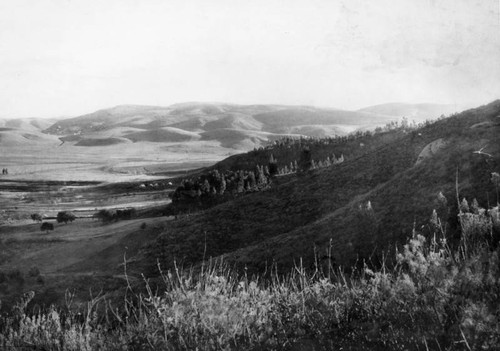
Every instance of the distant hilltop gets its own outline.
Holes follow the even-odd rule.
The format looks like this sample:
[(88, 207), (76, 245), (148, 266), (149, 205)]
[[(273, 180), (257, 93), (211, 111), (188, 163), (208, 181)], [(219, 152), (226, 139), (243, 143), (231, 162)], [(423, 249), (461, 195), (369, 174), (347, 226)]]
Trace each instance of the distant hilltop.
[[(420, 122), (426, 119), (432, 119), (458, 111), (456, 105), (392, 103), (366, 107), (355, 111), (307, 106), (265, 105), (242, 105), (222, 103), (210, 103), (188, 102), (167, 106), (121, 105), (76, 117), (53, 120), (45, 119), (22, 119), (0, 120), (0, 132), (3, 136), (0, 140), (8, 141), (15, 146), (16, 142), (51, 141), (56, 137), (62, 142), (84, 147), (99, 147), (125, 143), (181, 143), (214, 141), (222, 147), (237, 150), (247, 150), (286, 136), (304, 136), (311, 137), (342, 136), (355, 131), (371, 129), (405, 117), (412, 121)], [(31, 136), (27, 138), (23, 137), (27, 130)]]
[(340, 136), (359, 129), (374, 128), (405, 116), (419, 121), (434, 118), (457, 111), (450, 105), (426, 104), (388, 104), (369, 107), (354, 111), (306, 106), (264, 105), (242, 105), (219, 103), (200, 103), (192, 102), (171, 105), (167, 107), (132, 105), (121, 105), (73, 118), (60, 120), (44, 130), (45, 133), (66, 136), (71, 135), (73, 141), (79, 142), (86, 139), (93, 139), (82, 143), (86, 145), (92, 145), (92, 140), (113, 138), (114, 142), (124, 141), (143, 142), (184, 142), (200, 140), (215, 140), (220, 142), (222, 146), (237, 149), (246, 149), (286, 135), (291, 135), (315, 137)]

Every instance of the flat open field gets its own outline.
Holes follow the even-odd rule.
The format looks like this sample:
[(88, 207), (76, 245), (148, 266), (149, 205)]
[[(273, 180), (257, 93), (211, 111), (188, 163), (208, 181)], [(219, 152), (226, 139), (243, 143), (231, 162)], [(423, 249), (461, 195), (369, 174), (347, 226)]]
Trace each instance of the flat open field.
[(0, 207), (0, 222), (11, 223), (25, 222), (30, 219), (31, 214), (38, 213), (44, 218), (55, 218), (59, 211), (72, 211), (77, 217), (84, 218), (90, 217), (99, 210), (104, 209), (144, 208), (150, 206), (156, 206), (170, 202), (168, 194), (173, 188), (164, 181), (153, 180), (135, 183), (126, 183), (126, 185), (113, 187), (113, 184), (97, 182), (71, 181), (45, 181), (37, 180), (33, 181), (0, 179), (0, 196), (2, 200)]
[(8, 168), (9, 174), (0, 179), (23, 180), (93, 181), (108, 182), (145, 180), (158, 178), (158, 174), (164, 177), (168, 173), (196, 168), (208, 165), (220, 160), (236, 151), (222, 148), (214, 141), (194, 142), (186, 144), (170, 143), (152, 143), (148, 142), (134, 143), (96, 147), (80, 147), (70, 143), (60, 143), (60, 141), (49, 142), (19, 146), (2, 146), (0, 150), (0, 168)]

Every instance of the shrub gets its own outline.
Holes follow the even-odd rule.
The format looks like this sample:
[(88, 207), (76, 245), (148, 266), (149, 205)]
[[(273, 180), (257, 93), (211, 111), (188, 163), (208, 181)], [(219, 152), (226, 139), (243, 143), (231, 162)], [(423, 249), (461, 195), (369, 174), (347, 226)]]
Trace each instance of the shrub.
[(42, 224), (40, 228), (41, 231), (46, 231), (47, 235), (50, 229), (52, 232), (54, 229), (54, 225), (51, 223), (46, 222), (42, 223)]
[(133, 219), (136, 215), (136, 211), (133, 207), (128, 209), (118, 210), (111, 210), (103, 209), (93, 215), (93, 217), (100, 220), (105, 223), (107, 223), (120, 220), (128, 220)]
[(42, 216), (40, 214), (36, 213), (30, 215), (31, 219), (35, 222), (42, 222)]
[(108, 222), (110, 222), (116, 220), (116, 211), (112, 210), (109, 210), (103, 209), (93, 215), (93, 217), (98, 219), (105, 223)]
[(28, 274), (31, 277), (36, 277), (40, 275), (40, 271), (37, 266), (33, 266), (29, 269)]

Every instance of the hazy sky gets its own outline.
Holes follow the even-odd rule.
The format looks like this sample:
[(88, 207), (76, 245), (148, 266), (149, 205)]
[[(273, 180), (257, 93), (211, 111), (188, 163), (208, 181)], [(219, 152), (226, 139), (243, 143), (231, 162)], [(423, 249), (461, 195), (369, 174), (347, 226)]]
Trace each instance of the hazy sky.
[(500, 0), (265, 0), (261, 1), (209, 0), (0, 0), (0, 117), (16, 117), (73, 116), (120, 104), (166, 105), (186, 101), (215, 101), (239, 103), (264, 103), (305, 104), (352, 109), (385, 102), (485, 103), (500, 97)]

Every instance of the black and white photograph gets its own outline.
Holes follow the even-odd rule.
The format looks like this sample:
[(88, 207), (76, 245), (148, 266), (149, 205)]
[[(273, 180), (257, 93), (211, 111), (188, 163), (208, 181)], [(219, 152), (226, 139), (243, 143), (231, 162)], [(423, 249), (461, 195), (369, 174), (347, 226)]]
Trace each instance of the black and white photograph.
[(500, 350), (500, 0), (0, 0), (0, 287), (0, 350), (77, 351), (107, 350), (286, 351), (372, 350), (445, 351)]

